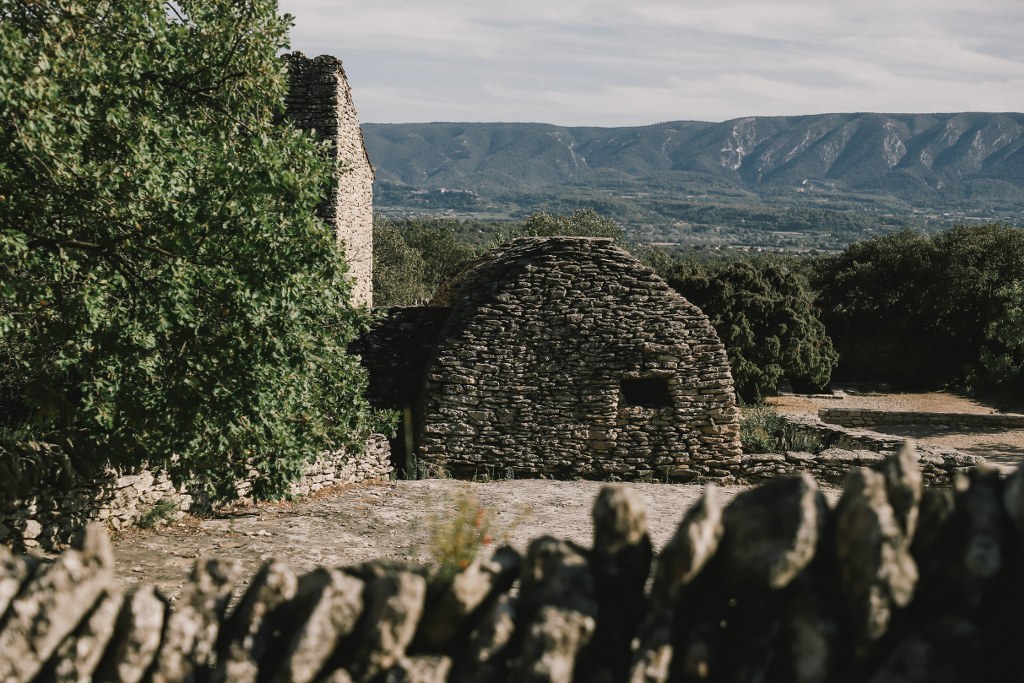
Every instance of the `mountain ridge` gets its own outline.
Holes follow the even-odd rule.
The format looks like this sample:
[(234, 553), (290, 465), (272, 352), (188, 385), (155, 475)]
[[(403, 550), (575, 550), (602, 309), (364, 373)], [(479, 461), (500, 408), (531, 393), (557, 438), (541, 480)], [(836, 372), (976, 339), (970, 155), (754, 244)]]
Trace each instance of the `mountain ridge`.
[(660, 215), (656, 206), (639, 206), (655, 199), (675, 202), (681, 197), (711, 197), (724, 202), (805, 204), (810, 193), (820, 205), (824, 192), (840, 211), (855, 205), (890, 212), (924, 210), (990, 214), (998, 220), (1024, 212), (1024, 112), (960, 112), (927, 114), (847, 113), (738, 118), (723, 122), (674, 121), (638, 126), (598, 127), (527, 123), (491, 123), (363, 124), (369, 155), (377, 170), (378, 192), (383, 209), (414, 206), (432, 193), (446, 195), (435, 202), (441, 209), (446, 202), (465, 208), (528, 210), (530, 201), (541, 205), (588, 204), (588, 199), (620, 201), (644, 195), (635, 209), (640, 220), (655, 223), (679, 220), (678, 215)]

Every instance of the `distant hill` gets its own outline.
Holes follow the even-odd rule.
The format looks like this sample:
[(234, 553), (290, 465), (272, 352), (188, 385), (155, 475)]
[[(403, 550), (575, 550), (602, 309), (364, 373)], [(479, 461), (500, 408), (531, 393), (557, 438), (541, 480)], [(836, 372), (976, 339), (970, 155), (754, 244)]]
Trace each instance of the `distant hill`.
[[(602, 128), (520, 123), (363, 124), (368, 152), (377, 172), (376, 205), (387, 212), (470, 215), (513, 215), (538, 209), (563, 210), (587, 205), (614, 216), (630, 229), (648, 232), (652, 238), (671, 238), (694, 228), (734, 229), (718, 219), (758, 223), (757, 213), (769, 212), (765, 230), (807, 229), (800, 221), (815, 223), (815, 212), (863, 212), (894, 225), (902, 221), (925, 229), (956, 220), (988, 219), (1018, 222), (1024, 213), (1024, 113), (963, 113), (955, 114), (836, 114), (787, 117), (749, 117), (721, 123), (679, 121), (640, 127)], [(812, 214), (791, 220), (778, 213), (808, 211)]]

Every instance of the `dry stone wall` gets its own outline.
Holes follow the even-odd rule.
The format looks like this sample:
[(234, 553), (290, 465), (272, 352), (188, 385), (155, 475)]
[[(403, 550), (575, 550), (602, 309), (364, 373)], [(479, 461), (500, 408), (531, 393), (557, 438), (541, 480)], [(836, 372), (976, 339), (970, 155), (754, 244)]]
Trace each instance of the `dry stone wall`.
[(681, 518), (677, 531), (655, 560), (640, 497), (626, 487), (605, 487), (595, 500), (593, 545), (586, 548), (547, 535), (530, 542), (524, 556), (509, 547), (480, 558), (452, 577), (428, 567), (379, 561), (345, 568), (321, 568), (299, 577), (286, 563), (272, 559), (246, 581), (231, 562), (201, 558), (180, 598), (172, 605), (145, 584), (125, 593), (113, 581), (111, 552), (102, 529), (92, 527), (77, 546), (47, 566), (0, 548), (0, 680), (194, 681), (469, 682), (530, 681), (729, 682), (888, 683), (1006, 681), (1024, 678), (1024, 626), (1024, 471), (1005, 479), (992, 469), (976, 468), (959, 475), (952, 489), (925, 488), (910, 450), (886, 457), (879, 470), (853, 469), (834, 508), (807, 473), (778, 478), (738, 495), (725, 507), (712, 487)]
[(701, 476), (729, 481), (739, 464), (738, 413), (726, 352), (706, 316), (635, 259), (605, 238), (522, 238), (489, 253), (448, 287), (445, 297), (452, 309), (427, 370), (418, 419), (418, 453), (421, 464), (468, 474), (485, 474), (510, 470), (519, 475), (693, 479)]
[(329, 154), (335, 165), (334, 181), (328, 195), (318, 209), (319, 215), (332, 227), (343, 244), (353, 283), (352, 301), (356, 306), (372, 307), (372, 223), (373, 219), (372, 188), (374, 173), (366, 152), (357, 114), (348, 82), (341, 61), (331, 56), (323, 55), (311, 59), (298, 52), (285, 55), (290, 75), (290, 86), (286, 101), (286, 115), (301, 129), (314, 131), (319, 139), (327, 141)]
[[(882, 434), (861, 428), (850, 428), (826, 423), (812, 417), (780, 416), (793, 429), (813, 435), (824, 448), (818, 453), (791, 450), (780, 453), (744, 455), (738, 477), (741, 482), (760, 483), (784, 474), (807, 472), (820, 482), (834, 486), (841, 486), (850, 469), (860, 466), (877, 468), (906, 443), (904, 437)], [(913, 453), (926, 486), (951, 487), (956, 476), (984, 463), (985, 459), (981, 456), (969, 454), (953, 449), (921, 444), (916, 444)]]
[(914, 412), (906, 411), (891, 411), (875, 409), (821, 408), (818, 412), (819, 418), (824, 422), (850, 427), (867, 427), (887, 425), (935, 425), (953, 427), (1004, 429), (1017, 429), (1024, 428), (1024, 415), (1016, 414), (942, 413)]
[(348, 351), (359, 355), (368, 375), (367, 400), (375, 407), (386, 409), (399, 409), (416, 404), (421, 395), (425, 373), (444, 325), (451, 312), (449, 307), (397, 307), (388, 309), (387, 316), (375, 320), (369, 331), (352, 342)]
[[(11, 495), (0, 501), (0, 542), (19, 548), (36, 548), (51, 549), (63, 547), (89, 522), (98, 522), (118, 531), (135, 525), (162, 506), (167, 506), (162, 515), (175, 520), (193, 508), (194, 500), (187, 486), (175, 487), (165, 473), (146, 470), (129, 471), (109, 469), (84, 477), (75, 473), (57, 447), (39, 445), (34, 467), (43, 467), (46, 471), (28, 481), (19, 481), (13, 475), (2, 479)], [(385, 436), (377, 434), (367, 440), (364, 453), (355, 456), (343, 450), (323, 454), (305, 467), (303, 476), (290, 488), (293, 495), (304, 495), (335, 485), (387, 479), (391, 475), (390, 447)], [(0, 463), (29, 462), (28, 457), (5, 453)], [(244, 480), (238, 486), (240, 496), (245, 497), (250, 486)]]

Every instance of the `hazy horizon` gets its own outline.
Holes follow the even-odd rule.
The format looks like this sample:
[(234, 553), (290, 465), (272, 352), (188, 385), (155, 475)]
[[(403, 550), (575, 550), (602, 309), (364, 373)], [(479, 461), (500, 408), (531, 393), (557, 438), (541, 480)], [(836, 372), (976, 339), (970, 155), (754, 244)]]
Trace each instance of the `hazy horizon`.
[(312, 55), (333, 54), (344, 62), (362, 121), (372, 122), (541, 122), (567, 126), (621, 127), (682, 120), (716, 122), (746, 117), (868, 112), (890, 113), (1017, 112), (1024, 110), (1024, 42), (1017, 36), (1024, 23), (1024, 4), (1017, 0), (981, 0), (969, 6), (949, 0), (791, 0), (754, 3), (750, 0), (690, 0), (684, 5), (664, 0), (636, 0), (628, 4), (604, 0), (522, 1), (513, 5), (449, 0), (379, 0), (372, 2), (305, 0), (280, 0), (281, 11), (295, 16), (291, 48)]

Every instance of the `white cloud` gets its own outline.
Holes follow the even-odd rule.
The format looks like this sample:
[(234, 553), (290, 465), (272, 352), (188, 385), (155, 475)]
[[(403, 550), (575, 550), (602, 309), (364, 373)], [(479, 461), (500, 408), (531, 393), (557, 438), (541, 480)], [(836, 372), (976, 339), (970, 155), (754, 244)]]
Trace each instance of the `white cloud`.
[(344, 60), (363, 121), (482, 120), (528, 120), (574, 125), (625, 125), (677, 119), (721, 120), (750, 115), (786, 115), (832, 111), (895, 111), (1024, 110), (1024, 43), (1015, 35), (1024, 24), (1024, 4), (1017, 0), (888, 0), (633, 0), (629, 3), (606, 0), (375, 0), (371, 2), (313, 0), (281, 0), (281, 8), (297, 17), (292, 46), (311, 54), (332, 53)]

